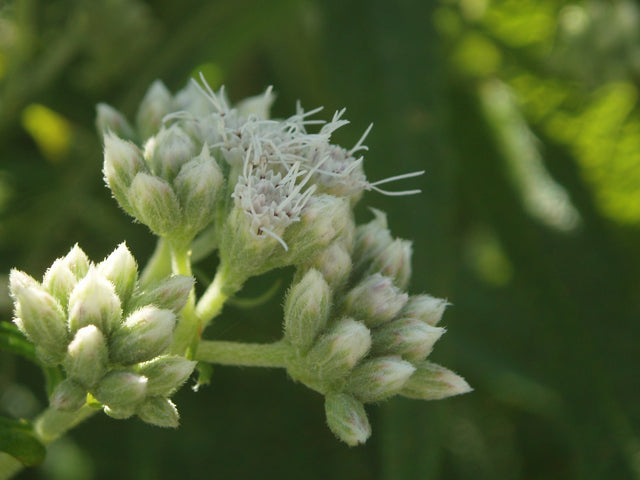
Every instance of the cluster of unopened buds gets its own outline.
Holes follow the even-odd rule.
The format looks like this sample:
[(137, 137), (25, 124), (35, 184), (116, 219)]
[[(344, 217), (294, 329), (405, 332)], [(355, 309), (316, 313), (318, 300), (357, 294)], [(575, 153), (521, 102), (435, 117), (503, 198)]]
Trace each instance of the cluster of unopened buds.
[[(380, 189), (380, 184), (421, 174), (417, 172), (375, 182), (366, 179), (360, 154), (370, 127), (351, 150), (331, 143), (332, 132), (347, 123), (341, 110), (328, 122), (313, 119), (320, 109), (305, 112), (299, 105), (295, 114), (283, 120), (268, 118), (274, 96), (270, 90), (231, 106), (223, 91), (213, 92), (203, 80), (202, 85), (193, 81), (173, 96), (160, 81), (153, 84), (139, 107), (134, 128), (121, 113), (104, 104), (98, 106), (97, 128), (104, 134), (104, 179), (121, 207), (160, 238), (156, 252), (139, 275), (136, 261), (123, 243), (101, 263), (91, 263), (77, 245), (66, 257), (56, 260), (40, 282), (18, 270), (11, 272), (11, 292), (15, 302), (15, 324), (34, 345), (41, 363), (61, 369), (64, 379), (51, 390), (51, 408), (74, 412), (89, 404), (116, 418), (137, 417), (159, 426), (177, 426), (179, 414), (169, 398), (191, 375), (197, 362), (282, 367), (294, 379), (325, 396), (327, 424), (337, 437), (350, 445), (364, 443), (371, 433), (363, 403), (376, 403), (397, 394), (416, 399), (440, 399), (471, 390), (462, 377), (426, 359), (445, 329), (437, 326), (448, 302), (425, 294), (409, 295), (406, 291), (411, 274), (411, 242), (391, 237), (385, 213), (375, 210), (372, 222), (356, 226), (352, 208), (368, 189), (390, 194), (412, 194), (418, 191), (389, 192)], [(284, 338), (272, 344), (251, 344), (203, 339), (203, 330), (221, 311), (226, 300), (237, 293), (248, 279), (285, 265), (295, 267), (296, 274), (284, 300)], [(202, 293), (197, 299), (191, 265), (217, 250), (219, 265), (212, 282), (199, 281)]]

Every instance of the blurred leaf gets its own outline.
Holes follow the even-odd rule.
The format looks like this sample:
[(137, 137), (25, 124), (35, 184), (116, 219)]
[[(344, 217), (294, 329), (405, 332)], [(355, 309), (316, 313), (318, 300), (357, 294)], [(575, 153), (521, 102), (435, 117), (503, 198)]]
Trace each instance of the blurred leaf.
[(0, 417), (0, 450), (9, 454), (27, 466), (39, 465), (44, 460), (46, 452), (46, 448), (37, 438), (33, 432), (31, 425), (25, 421), (21, 421)]

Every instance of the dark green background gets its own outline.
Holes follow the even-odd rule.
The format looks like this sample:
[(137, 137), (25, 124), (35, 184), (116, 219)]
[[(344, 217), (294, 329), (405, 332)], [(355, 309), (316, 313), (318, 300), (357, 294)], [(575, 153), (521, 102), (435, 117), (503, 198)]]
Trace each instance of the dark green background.
[[(370, 409), (374, 433), (366, 446), (351, 449), (334, 439), (324, 423), (322, 397), (288, 380), (282, 371), (217, 367), (211, 385), (195, 394), (186, 388), (175, 397), (183, 418), (179, 431), (160, 430), (137, 421), (120, 422), (98, 415), (52, 447), (45, 466), (21, 473), (22, 479), (409, 479), (640, 479), (639, 301), (640, 262), (640, 117), (637, 104), (639, 43), (638, 6), (632, 1), (565, 2), (557, 0), (363, 1), (239, 0), (235, 1), (17, 0), (0, 3), (0, 272), (15, 266), (37, 276), (76, 242), (98, 261), (124, 239), (141, 262), (149, 256), (155, 242), (144, 226), (133, 224), (115, 205), (101, 179), (101, 143), (93, 128), (96, 102), (108, 102), (132, 117), (148, 85), (158, 77), (174, 92), (200, 69), (214, 85), (225, 84), (232, 100), (259, 93), (269, 84), (278, 92), (275, 115), (290, 115), (298, 98), (307, 109), (324, 104), (323, 119), (345, 105), (352, 124), (338, 132), (336, 139), (351, 146), (373, 120), (364, 167), (370, 180), (421, 169), (427, 173), (396, 188), (422, 188), (420, 196), (388, 197), (369, 192), (357, 209), (360, 220), (369, 220), (364, 204), (387, 210), (394, 234), (414, 240), (414, 273), (410, 291), (447, 297), (453, 304), (442, 321), (448, 330), (431, 357), (465, 376), (476, 391), (462, 397), (432, 403), (395, 399)], [(34, 415), (45, 403), (40, 372), (17, 358), (1, 355), (0, 411)], [(207, 335), (252, 341), (275, 341), (280, 329), (280, 297), (253, 311), (229, 307)], [(41, 104), (65, 119), (70, 142), (56, 150), (35, 132), (28, 113)], [(285, 270), (250, 284), (243, 295), (264, 291)], [(556, 203), (544, 195), (551, 187), (566, 193)], [(2, 320), (11, 320), (10, 304), (3, 293)], [(554, 221), (561, 212), (572, 212), (574, 221)]]

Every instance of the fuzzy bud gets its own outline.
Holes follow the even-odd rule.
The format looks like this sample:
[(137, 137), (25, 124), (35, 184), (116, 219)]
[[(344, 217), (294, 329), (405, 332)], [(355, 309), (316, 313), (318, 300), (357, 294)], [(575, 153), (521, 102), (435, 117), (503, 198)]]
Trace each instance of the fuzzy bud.
[(70, 295), (69, 302), (69, 328), (72, 334), (87, 325), (96, 325), (105, 335), (109, 335), (120, 323), (122, 318), (121, 302), (117, 295), (113, 284), (102, 276), (93, 266), (87, 274), (76, 286)]
[(146, 399), (143, 403), (138, 406), (136, 412), (140, 419), (150, 424), (161, 427), (172, 428), (177, 428), (179, 424), (179, 414), (174, 404), (168, 398), (160, 397), (151, 397)]
[(125, 370), (116, 370), (108, 373), (100, 382), (94, 391), (91, 392), (97, 400), (115, 411), (122, 409), (128, 410), (143, 400), (146, 394), (147, 378), (141, 375)]
[(344, 393), (329, 393), (325, 398), (325, 411), (328, 425), (332, 432), (342, 441), (346, 443), (350, 446), (355, 446), (365, 443), (371, 434), (371, 428), (363, 404), (352, 396)]
[(311, 262), (310, 266), (320, 271), (327, 282), (332, 288), (337, 289), (343, 286), (347, 282), (352, 265), (351, 258), (348, 252), (340, 242), (333, 242), (329, 247), (324, 250)]
[(397, 357), (390, 356), (388, 357), (380, 357), (369, 360), (357, 366), (352, 372), (347, 385), (347, 390), (357, 398), (363, 402), (378, 402), (394, 395), (400, 391), (416, 369), (412, 364)]
[(377, 355), (400, 355), (404, 359), (413, 362), (423, 360), (429, 355), (432, 350), (435, 343), (445, 331), (445, 329), (431, 326), (419, 320), (411, 318), (400, 318), (387, 323), (378, 328), (373, 331), (372, 342), (372, 352)]
[(323, 335), (311, 349), (307, 357), (309, 364), (317, 368), (321, 377), (326, 380), (341, 380), (367, 353), (371, 345), (370, 333), (365, 325), (352, 319), (343, 319), (336, 324), (327, 334)]
[(386, 213), (376, 209), (371, 209), (375, 216), (374, 220), (366, 224), (358, 226), (356, 230), (353, 252), (353, 256), (356, 269), (360, 271), (364, 271), (366, 263), (376, 256), (393, 242), (392, 238), (388, 228)]
[(430, 325), (434, 326), (439, 323), (447, 306), (450, 305), (446, 300), (438, 298), (425, 294), (410, 296), (410, 298), (401, 313), (403, 317), (415, 318)]
[(136, 136), (134, 131), (124, 115), (114, 108), (105, 103), (99, 103), (96, 108), (97, 112), (96, 119), (96, 127), (98, 132), (104, 135), (111, 132), (122, 138), (134, 140)]
[(15, 303), (15, 318), (14, 322), (23, 333), (39, 348), (42, 353), (41, 359), (49, 364), (59, 363), (62, 359), (68, 340), (68, 333), (66, 323), (66, 315), (57, 300), (36, 283), (32, 285), (31, 277), (16, 270), (12, 270), (10, 277), (10, 291)]
[(285, 336), (296, 348), (306, 351), (313, 343), (319, 332), (323, 330), (327, 323), (331, 301), (331, 289), (318, 270), (310, 269), (301, 280), (290, 289), (285, 300), (284, 313), (284, 324)]
[(58, 300), (63, 309), (67, 307), (70, 294), (73, 290), (78, 282), (77, 278), (70, 269), (65, 259), (57, 259), (46, 272), (43, 278), (43, 287)]
[(104, 179), (121, 207), (130, 214), (134, 215), (130, 201), (128, 192), (133, 180), (138, 173), (148, 171), (138, 147), (132, 142), (123, 140), (112, 133), (107, 133), (104, 138), (104, 162), (103, 169)]
[(394, 285), (392, 279), (383, 276), (379, 274), (375, 274), (366, 278), (357, 285), (345, 296), (344, 305), (348, 313), (358, 318), (363, 320), (368, 327), (373, 328), (393, 319), (407, 303), (408, 295), (401, 292), (399, 288)]
[(72, 379), (66, 379), (58, 384), (53, 391), (49, 400), (51, 406), (57, 410), (64, 412), (73, 412), (79, 410), (86, 403), (87, 391), (85, 387)]
[(143, 362), (136, 367), (136, 371), (148, 379), (147, 388), (147, 396), (162, 396), (167, 397), (171, 395), (181, 387), (187, 380), (195, 368), (196, 362), (179, 356), (168, 355), (155, 358), (147, 362)]
[(400, 392), (401, 395), (411, 398), (426, 400), (436, 400), (470, 392), (472, 389), (464, 379), (452, 371), (441, 366), (428, 361), (423, 361), (416, 364), (417, 370), (406, 383)]
[(178, 199), (168, 182), (158, 177), (145, 173), (140, 173), (135, 176), (130, 188), (128, 197), (131, 203), (136, 218), (146, 225), (157, 235), (167, 235), (175, 232), (182, 224), (182, 214)]
[(78, 280), (82, 279), (88, 273), (91, 263), (83, 250), (76, 244), (63, 259), (68, 267)]
[(406, 288), (409, 282), (411, 275), (412, 242), (400, 239), (396, 239), (379, 252), (372, 260), (369, 270), (370, 273), (378, 272), (385, 276), (392, 278), (396, 286), (402, 289)]
[(207, 146), (205, 144), (199, 156), (183, 165), (174, 181), (175, 190), (185, 215), (185, 223), (194, 235), (200, 231), (212, 221), (215, 213), (215, 203), (218, 191), (223, 179), (223, 174), (215, 160), (210, 154)]
[(172, 182), (184, 164), (190, 161), (197, 153), (196, 147), (192, 139), (178, 125), (173, 125), (167, 129), (162, 128), (158, 134), (149, 140), (145, 146), (145, 156), (148, 160), (151, 166), (153, 173), (161, 177), (169, 182)]
[(107, 372), (108, 354), (108, 349), (106, 340), (102, 332), (94, 325), (88, 325), (78, 330), (73, 339), (67, 348), (67, 353), (64, 362), (65, 369), (68, 377), (73, 379), (87, 388), (92, 388), (98, 383)]
[(250, 97), (239, 102), (236, 107), (240, 116), (247, 117), (250, 115), (255, 115), (262, 119), (268, 119), (270, 116), (270, 110), (272, 105), (275, 100), (275, 95), (270, 87), (264, 94)]
[(159, 308), (170, 310), (177, 314), (180, 312), (187, 302), (189, 294), (194, 284), (193, 277), (179, 275), (175, 275), (164, 279), (151, 285), (146, 289), (136, 293), (132, 299), (132, 309), (143, 307), (146, 305), (153, 305)]
[(149, 360), (165, 352), (171, 344), (175, 322), (175, 314), (169, 310), (161, 309), (154, 306), (146, 306), (132, 313), (114, 333), (111, 340), (110, 354), (113, 362), (128, 365)]
[(115, 290), (123, 305), (127, 303), (135, 288), (138, 276), (137, 265), (135, 259), (128, 249), (125, 243), (122, 243), (104, 260), (97, 266), (98, 271), (108, 280), (113, 283)]
[(142, 139), (145, 139), (150, 137), (160, 130), (163, 117), (173, 111), (173, 102), (171, 94), (164, 84), (159, 80), (155, 80), (146, 93), (141, 103), (136, 116), (136, 122), (138, 130)]

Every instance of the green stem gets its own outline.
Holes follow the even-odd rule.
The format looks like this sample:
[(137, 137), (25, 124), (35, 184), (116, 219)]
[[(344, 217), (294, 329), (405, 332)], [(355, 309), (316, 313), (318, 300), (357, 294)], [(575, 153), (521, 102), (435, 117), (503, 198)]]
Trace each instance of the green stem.
[(240, 366), (250, 366), (267, 367), (286, 368), (293, 351), (288, 343), (281, 341), (269, 344), (262, 344), (244, 343), (225, 341), (211, 341), (203, 340), (199, 342), (195, 358), (196, 360), (218, 364)]
[[(195, 289), (192, 288), (186, 304), (181, 313), (180, 318), (175, 330), (173, 343), (171, 351), (176, 354), (184, 355), (188, 358), (193, 358), (195, 347), (202, 331), (202, 323), (195, 310)], [(189, 248), (172, 244), (171, 247), (171, 258), (172, 272), (179, 275), (192, 276), (190, 252)]]
[(198, 302), (196, 308), (196, 313), (203, 323), (203, 329), (220, 313), (227, 299), (240, 290), (244, 282), (237, 279), (237, 275), (233, 275), (231, 269), (223, 263), (219, 267), (213, 280)]
[[(75, 412), (60, 412), (50, 407), (45, 410), (38, 416), (34, 422), (34, 432), (42, 443), (46, 446), (61, 436), (81, 422), (99, 411), (86, 405)], [(24, 467), (19, 461), (7, 454), (0, 452), (0, 480), (8, 480), (21, 471)]]
[(159, 238), (154, 252), (144, 268), (140, 277), (140, 284), (144, 286), (148, 285), (153, 282), (161, 279), (167, 276), (171, 273), (171, 249), (169, 244), (166, 240)]

